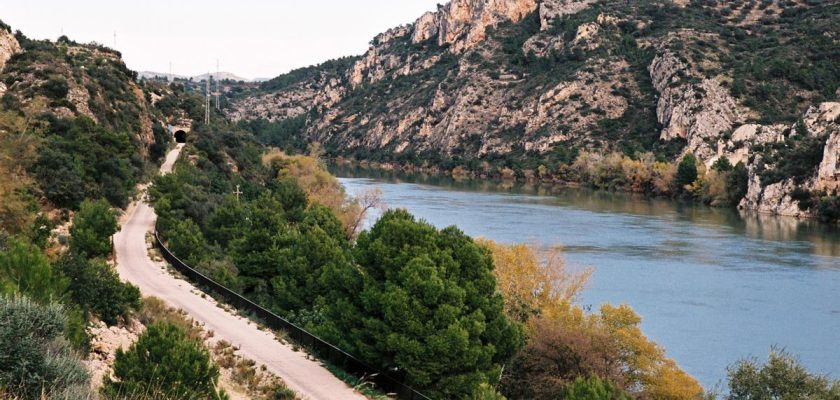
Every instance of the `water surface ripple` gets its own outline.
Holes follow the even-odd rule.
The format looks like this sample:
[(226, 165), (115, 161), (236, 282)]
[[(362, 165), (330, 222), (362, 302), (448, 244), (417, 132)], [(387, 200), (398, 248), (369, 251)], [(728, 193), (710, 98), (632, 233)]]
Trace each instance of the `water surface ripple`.
[(593, 266), (595, 273), (580, 302), (595, 307), (605, 302), (630, 304), (643, 318), (643, 331), (666, 348), (670, 356), (709, 389), (725, 379), (727, 365), (744, 356), (765, 357), (771, 346), (781, 346), (798, 355), (808, 368), (840, 378), (840, 230), (817, 222), (775, 217), (742, 215), (734, 211), (624, 195), (571, 189), (553, 191), (527, 186), (460, 183), (441, 178), (380, 176), (337, 170), (340, 179), (350, 194), (376, 186), (382, 189), (387, 206), (403, 208), (439, 227), (456, 225), (469, 235), (482, 236), (506, 243), (529, 242), (563, 245), (567, 263), (576, 268)]

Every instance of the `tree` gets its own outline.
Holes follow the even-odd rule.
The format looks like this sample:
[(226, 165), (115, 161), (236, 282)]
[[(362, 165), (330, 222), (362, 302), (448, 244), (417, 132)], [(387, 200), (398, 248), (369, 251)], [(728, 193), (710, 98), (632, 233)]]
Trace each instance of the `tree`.
[(59, 265), (64, 274), (70, 279), (71, 298), (84, 309), (83, 310), (98, 317), (108, 325), (115, 325), (121, 318), (125, 319), (132, 310), (138, 310), (140, 306), (140, 291), (136, 286), (122, 282), (113, 267), (100, 260), (88, 260), (81, 256), (72, 253), (63, 257)]
[[(24, 297), (12, 297), (0, 296), (0, 388), (5, 389), (11, 398), (34, 399), (77, 399), (90, 398), (87, 388), (89, 379), (81, 360), (72, 350), (67, 342), (62, 339), (66, 318), (63, 308), (58, 305), (40, 305)], [(0, 396), (4, 396), (1, 389)]]
[(559, 247), (554, 247), (540, 254), (532, 246), (521, 244), (508, 246), (485, 239), (480, 239), (476, 242), (491, 251), (495, 265), (494, 272), (501, 292), (505, 301), (505, 311), (509, 318), (523, 323), (528, 321), (530, 317), (552, 312), (554, 308), (560, 307), (564, 309), (572, 303), (582, 290), (591, 274), (589, 269), (576, 273), (567, 270)]
[(70, 232), (71, 236), (70, 245), (72, 251), (90, 258), (109, 256), (112, 250), (111, 238), (118, 230), (117, 216), (107, 201), (101, 200), (85, 200), (81, 205), (79, 211), (75, 214)]
[(749, 174), (747, 169), (743, 162), (739, 162), (727, 176), (726, 186), (726, 190), (731, 203), (738, 204), (747, 194), (749, 183)]
[(418, 222), (405, 210), (393, 210), (385, 213), (371, 230), (360, 234), (354, 254), (358, 265), (358, 278), (348, 280), (344, 284), (351, 296), (334, 299), (328, 303), (328, 333), (343, 333), (344, 339), (362, 358), (384, 369), (393, 370), (405, 375), (408, 383), (428, 391), (431, 395), (442, 398), (459, 398), (468, 396), (482, 384), (495, 382), (501, 371), (501, 365), (521, 346), (523, 339), (521, 327), (505, 317), (503, 299), (498, 295), (491, 254), (454, 227), (438, 230), (426, 222)]
[(10, 239), (4, 250), (0, 251), (0, 294), (10, 295), (19, 293), (24, 294), (40, 304), (48, 304), (52, 302), (62, 302), (67, 298), (68, 288), (68, 280), (58, 271), (53, 266), (40, 248), (23, 242), (17, 239)]
[(173, 226), (167, 232), (166, 237), (169, 250), (181, 260), (191, 266), (195, 267), (206, 256), (207, 250), (207, 244), (203, 234), (199, 226), (191, 219), (184, 219), (182, 220), (174, 221)]
[(840, 399), (840, 380), (832, 381), (825, 377), (808, 372), (795, 357), (782, 350), (773, 348), (770, 353), (768, 360), (764, 365), (760, 365), (756, 359), (743, 359), (728, 368), (729, 387), (730, 393), (725, 397), (730, 400), (798, 399), (818, 399), (835, 400)]
[(675, 179), (675, 183), (680, 189), (695, 182), (698, 178), (697, 161), (694, 155), (689, 153), (684, 156), (677, 169), (677, 173)]
[(127, 351), (117, 350), (114, 366), (114, 380), (106, 378), (102, 391), (106, 398), (136, 398), (148, 393), (155, 393), (148, 398), (172, 398), (192, 400), (216, 399), (220, 398), (220, 394), (216, 389), (219, 373), (218, 367), (212, 364), (209, 353), (199, 341), (189, 338), (185, 330), (170, 322), (152, 323), (147, 329)]
[(632, 398), (620, 389), (611, 384), (596, 377), (592, 377), (585, 379), (579, 376), (574, 382), (565, 389), (561, 398), (568, 400), (631, 400)]

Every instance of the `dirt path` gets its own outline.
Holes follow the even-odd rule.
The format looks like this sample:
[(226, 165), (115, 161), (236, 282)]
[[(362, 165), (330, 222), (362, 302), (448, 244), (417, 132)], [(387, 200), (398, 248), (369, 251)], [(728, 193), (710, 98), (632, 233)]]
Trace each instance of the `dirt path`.
[[(222, 309), (209, 297), (202, 297), (190, 283), (174, 277), (165, 270), (162, 265), (151, 260), (147, 250), (146, 235), (153, 230), (156, 219), (155, 211), (144, 201), (139, 201), (130, 206), (123, 220), (121, 230), (113, 237), (119, 274), (124, 279), (138, 286), (144, 296), (154, 296), (162, 299), (172, 306), (184, 310), (190, 317), (203, 324), (206, 330), (212, 330), (218, 338), (226, 340), (238, 347), (241, 355), (267, 367), (272, 372), (283, 379), (289, 387), (303, 397), (314, 400), (327, 399), (363, 399), (365, 398), (333, 375), (318, 362), (307, 359), (305, 353), (292, 351), (291, 346), (279, 343), (271, 332), (260, 330), (256, 325), (245, 319), (234, 315)], [(183, 146), (179, 144), (177, 148), (170, 152), (161, 168), (162, 173), (170, 172)]]

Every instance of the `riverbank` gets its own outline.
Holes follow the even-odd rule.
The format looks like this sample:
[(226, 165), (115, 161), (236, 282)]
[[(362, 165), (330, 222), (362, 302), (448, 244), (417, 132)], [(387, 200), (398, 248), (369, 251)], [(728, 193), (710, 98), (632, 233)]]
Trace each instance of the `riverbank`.
[(518, 182), (509, 186), (432, 176), (377, 172), (366, 175), (335, 171), (351, 195), (375, 186), (382, 189), (384, 202), (391, 208), (403, 208), (439, 227), (456, 224), (469, 235), (482, 236), (504, 243), (534, 242), (563, 245), (567, 262), (573, 267), (594, 266), (593, 281), (580, 300), (593, 308), (603, 303), (630, 304), (643, 318), (643, 331), (667, 349), (677, 362), (709, 389), (725, 378), (725, 367), (740, 358), (752, 355), (763, 357), (772, 345), (780, 345), (799, 355), (808, 368), (840, 377), (835, 361), (840, 355), (834, 348), (832, 339), (840, 325), (840, 310), (836, 306), (834, 291), (840, 284), (840, 230), (817, 221), (746, 213), (630, 194), (565, 188), (551, 190)]

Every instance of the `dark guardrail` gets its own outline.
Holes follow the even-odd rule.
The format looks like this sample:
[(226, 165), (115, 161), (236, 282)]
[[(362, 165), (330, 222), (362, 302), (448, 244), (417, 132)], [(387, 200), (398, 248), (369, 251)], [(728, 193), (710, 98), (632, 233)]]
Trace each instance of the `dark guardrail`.
[(368, 365), (346, 352), (314, 335), (218, 283), (184, 263), (169, 251), (156, 230), (155, 235), (155, 241), (165, 260), (170, 263), (173, 267), (192, 281), (217, 293), (231, 305), (239, 309), (251, 312), (271, 329), (285, 331), (291, 340), (315, 354), (318, 358), (340, 368), (344, 371), (374, 384), (377, 389), (406, 400), (431, 400), (430, 398), (403, 383), (401, 379), (380, 371)]

